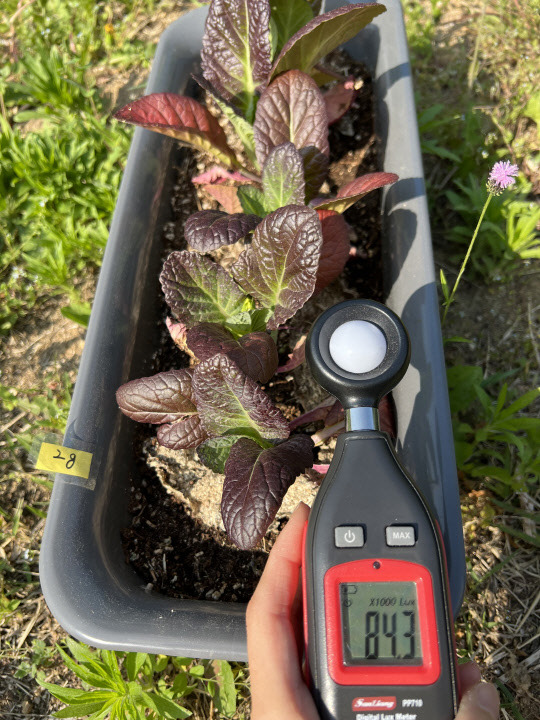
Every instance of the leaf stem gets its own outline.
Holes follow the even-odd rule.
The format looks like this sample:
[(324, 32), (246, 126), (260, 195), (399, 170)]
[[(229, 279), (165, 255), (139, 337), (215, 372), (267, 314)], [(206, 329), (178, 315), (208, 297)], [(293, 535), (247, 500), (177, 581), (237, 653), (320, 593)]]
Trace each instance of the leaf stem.
[(337, 423), (333, 425), (327, 427), (312, 435), (311, 438), (315, 446), (321, 445), (325, 441), (340, 430), (345, 427), (345, 420), (342, 420)]
[(444, 304), (445, 308), (442, 320), (443, 326), (451, 303), (452, 303), (460, 281), (471, 254), (478, 232), (489, 204), (494, 194), (490, 192), (486, 200), (472, 238), (463, 261), (457, 278), (454, 284), (452, 291), (450, 295)]

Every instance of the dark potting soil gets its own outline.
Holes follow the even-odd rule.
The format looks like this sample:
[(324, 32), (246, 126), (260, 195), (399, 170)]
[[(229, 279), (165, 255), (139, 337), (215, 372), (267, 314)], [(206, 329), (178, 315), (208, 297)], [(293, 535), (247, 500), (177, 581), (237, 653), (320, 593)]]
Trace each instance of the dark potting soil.
[[(131, 526), (123, 531), (123, 546), (126, 560), (153, 590), (170, 596), (191, 599), (248, 602), (264, 568), (268, 552), (285, 519), (277, 523), (255, 551), (242, 551), (232, 545), (223, 531), (206, 525), (164, 485), (174, 484), (173, 472), (166, 469), (158, 473), (146, 462), (156, 445), (154, 425), (137, 425), (134, 442), (136, 466), (131, 479)], [(278, 344), (281, 365), (285, 362), (295, 343), (322, 311), (336, 302), (355, 297), (382, 298), (382, 275), (380, 237), (380, 192), (373, 192), (345, 212), (345, 218), (352, 228), (355, 253), (350, 259), (341, 278), (311, 301), (279, 333)], [(328, 179), (328, 192), (335, 194), (338, 188), (360, 175), (381, 169), (378, 154), (379, 144), (374, 132), (372, 81), (365, 68), (351, 60), (345, 53), (337, 52), (331, 58), (332, 68), (344, 75), (352, 75), (363, 82), (353, 106), (345, 116), (331, 127), (329, 136), (331, 164)], [(172, 251), (185, 248), (183, 229), (186, 219), (202, 205), (190, 177), (204, 169), (191, 152), (183, 150), (171, 199), (172, 220), (165, 225), (163, 240), (163, 259)], [(313, 388), (302, 367), (292, 373), (277, 375), (264, 389), (289, 420), (314, 405)], [(161, 315), (156, 322), (155, 350), (149, 359), (147, 375), (188, 365), (190, 358), (176, 348), (164, 328), (164, 320), (169, 313), (165, 303), (160, 297)], [(304, 429), (312, 433), (321, 426), (312, 425)]]

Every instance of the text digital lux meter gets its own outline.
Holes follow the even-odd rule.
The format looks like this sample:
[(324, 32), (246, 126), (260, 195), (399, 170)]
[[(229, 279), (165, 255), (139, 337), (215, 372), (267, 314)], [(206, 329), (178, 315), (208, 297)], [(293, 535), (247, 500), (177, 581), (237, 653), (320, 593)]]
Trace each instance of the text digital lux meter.
[(305, 537), (303, 571), (305, 628), (309, 682), (321, 717), (325, 720), (451, 720), (456, 715), (458, 698), (451, 609), (442, 539), (435, 519), (417, 487), (398, 462), (387, 434), (378, 431), (377, 409), (379, 402), (403, 376), (409, 363), (409, 338), (399, 318), (384, 306), (373, 301), (352, 300), (329, 309), (315, 322), (307, 341), (307, 358), (315, 379), (341, 402), (346, 411), (347, 431), (338, 437), (334, 457), (312, 508)]

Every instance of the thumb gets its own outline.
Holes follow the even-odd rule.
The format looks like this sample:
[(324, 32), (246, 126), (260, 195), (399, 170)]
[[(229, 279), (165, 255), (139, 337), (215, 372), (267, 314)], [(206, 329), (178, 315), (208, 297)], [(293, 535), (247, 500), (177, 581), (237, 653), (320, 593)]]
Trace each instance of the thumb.
[(455, 720), (497, 720), (499, 717), (499, 698), (497, 690), (493, 684), (483, 682), (474, 685), (465, 692), (461, 701), (459, 711)]

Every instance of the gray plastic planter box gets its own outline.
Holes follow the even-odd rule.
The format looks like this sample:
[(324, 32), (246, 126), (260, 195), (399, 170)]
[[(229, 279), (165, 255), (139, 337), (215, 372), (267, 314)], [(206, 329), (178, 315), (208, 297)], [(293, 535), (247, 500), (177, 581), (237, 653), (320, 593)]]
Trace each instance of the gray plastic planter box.
[[(96, 647), (210, 658), (246, 659), (245, 606), (240, 604), (172, 599), (144, 591), (144, 583), (125, 562), (119, 532), (129, 524), (128, 505), (134, 424), (117, 410), (114, 392), (123, 382), (141, 375), (150, 352), (147, 339), (155, 323), (155, 300), (160, 261), (160, 235), (169, 205), (173, 142), (152, 132), (137, 128), (132, 144), (99, 280), (68, 423), (65, 445), (93, 452), (94, 489), (76, 485), (68, 476), (56, 476), (41, 554), (40, 573), (44, 595), (52, 613), (71, 635)], [(411, 77), (401, 7), (398, 0), (384, 0), (389, 9), (345, 48), (372, 69), (376, 83), (378, 130), (385, 152), (384, 170), (396, 172), (402, 179), (383, 194), (385, 274), (388, 304), (402, 317), (411, 335), (412, 361), (408, 372), (394, 393), (398, 416), (400, 457), (436, 509), (446, 544), (454, 611), (460, 607), (464, 586), (465, 569), (461, 521), (429, 223)], [(198, 9), (177, 20), (161, 37), (147, 91), (184, 91), (194, 61), (199, 55), (206, 9)], [(346, 3), (329, 1), (327, 9)]]

